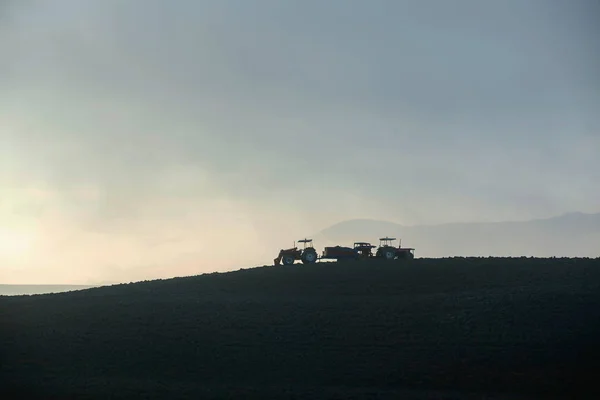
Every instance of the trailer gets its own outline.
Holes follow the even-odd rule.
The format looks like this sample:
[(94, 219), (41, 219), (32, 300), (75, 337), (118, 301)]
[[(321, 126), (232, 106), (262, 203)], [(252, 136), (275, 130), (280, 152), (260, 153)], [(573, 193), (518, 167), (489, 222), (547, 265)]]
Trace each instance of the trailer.
[(355, 242), (353, 247), (336, 246), (325, 247), (322, 256), (318, 259), (331, 259), (342, 260), (346, 259), (357, 260), (362, 259), (369, 258), (373, 257), (372, 249), (376, 247), (367, 242)]
[[(353, 247), (339, 246), (331, 246), (325, 247), (320, 257), (312, 244), (312, 239), (304, 239), (297, 241), (303, 244), (303, 248), (299, 250), (294, 241), (294, 247), (280, 250), (278, 257), (274, 259), (274, 265), (291, 265), (300, 260), (304, 264), (310, 264), (318, 262), (321, 260), (334, 260), (338, 261), (347, 260), (365, 260), (374, 258), (379, 259), (391, 260), (398, 259), (414, 259), (414, 248), (410, 248), (394, 247), (392, 243), (397, 239), (386, 237), (380, 239), (379, 247), (375, 246), (368, 242), (354, 242)], [(374, 255), (373, 253), (374, 248), (377, 248)]]

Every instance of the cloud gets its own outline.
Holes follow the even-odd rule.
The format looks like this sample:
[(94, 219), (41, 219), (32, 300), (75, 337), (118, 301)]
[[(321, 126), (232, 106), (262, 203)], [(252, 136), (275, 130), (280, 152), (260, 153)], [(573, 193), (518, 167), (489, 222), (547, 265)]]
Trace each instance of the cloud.
[[(599, 94), (597, 30), (591, 17), (598, 9), (594, 2), (509, 1), (493, 4), (470, 1), (274, 1), (102, 1), (2, 2), (0, 36), (0, 122), (2, 199), (0, 217), (36, 239), (32, 252), (23, 252), (11, 276), (14, 281), (28, 280), (35, 275), (64, 280), (141, 276), (153, 265), (165, 265), (151, 273), (172, 274), (190, 270), (197, 259), (199, 272), (271, 260), (270, 251), (348, 217), (385, 219), (409, 224), (453, 221), (541, 217), (572, 210), (597, 211), (598, 129)], [(180, 254), (189, 254), (189, 261), (177, 261)], [(171, 261), (188, 267), (167, 267)], [(194, 238), (202, 238), (201, 251)]]

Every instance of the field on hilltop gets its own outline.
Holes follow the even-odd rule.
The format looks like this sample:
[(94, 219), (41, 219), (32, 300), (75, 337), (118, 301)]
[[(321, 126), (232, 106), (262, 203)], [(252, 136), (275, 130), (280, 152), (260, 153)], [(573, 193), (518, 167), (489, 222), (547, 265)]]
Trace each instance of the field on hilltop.
[(481, 398), (481, 393), (493, 398), (561, 398), (590, 387), (592, 368), (585, 364), (597, 361), (598, 313), (600, 306), (600, 259), (472, 258), (418, 259), (407, 262), (352, 262), (253, 268), (233, 272), (109, 286), (49, 295), (0, 297), (0, 373), (3, 399), (18, 392), (18, 398), (118, 398), (285, 398)]

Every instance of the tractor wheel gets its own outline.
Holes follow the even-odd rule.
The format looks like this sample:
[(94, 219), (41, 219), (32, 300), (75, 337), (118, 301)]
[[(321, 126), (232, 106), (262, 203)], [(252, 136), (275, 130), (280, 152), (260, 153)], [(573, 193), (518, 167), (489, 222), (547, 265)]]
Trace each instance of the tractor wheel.
[(282, 261), (283, 265), (291, 265), (294, 263), (295, 259), (292, 255), (285, 255), (282, 257)]
[(388, 250), (383, 251), (383, 256), (386, 260), (390, 260), (394, 259), (396, 255), (394, 251), (390, 249)]
[(306, 264), (315, 263), (317, 259), (317, 255), (316, 251), (312, 250), (313, 251), (308, 250), (310, 251), (304, 251), (301, 257), (303, 263)]

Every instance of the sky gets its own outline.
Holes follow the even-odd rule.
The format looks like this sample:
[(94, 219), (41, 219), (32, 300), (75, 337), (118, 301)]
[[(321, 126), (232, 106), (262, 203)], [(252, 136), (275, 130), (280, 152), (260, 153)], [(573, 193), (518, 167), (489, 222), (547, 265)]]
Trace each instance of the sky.
[(600, 29), (595, 26), (600, 14), (600, 3), (593, 0), (505, 0), (500, 2), (425, 0), (253, 0), (54, 0), (0, 0), (0, 283), (91, 284), (164, 278), (270, 264), (280, 248), (289, 247), (294, 241), (346, 219), (373, 218), (409, 225), (453, 222), (518, 220), (547, 217), (575, 211), (600, 213)]

